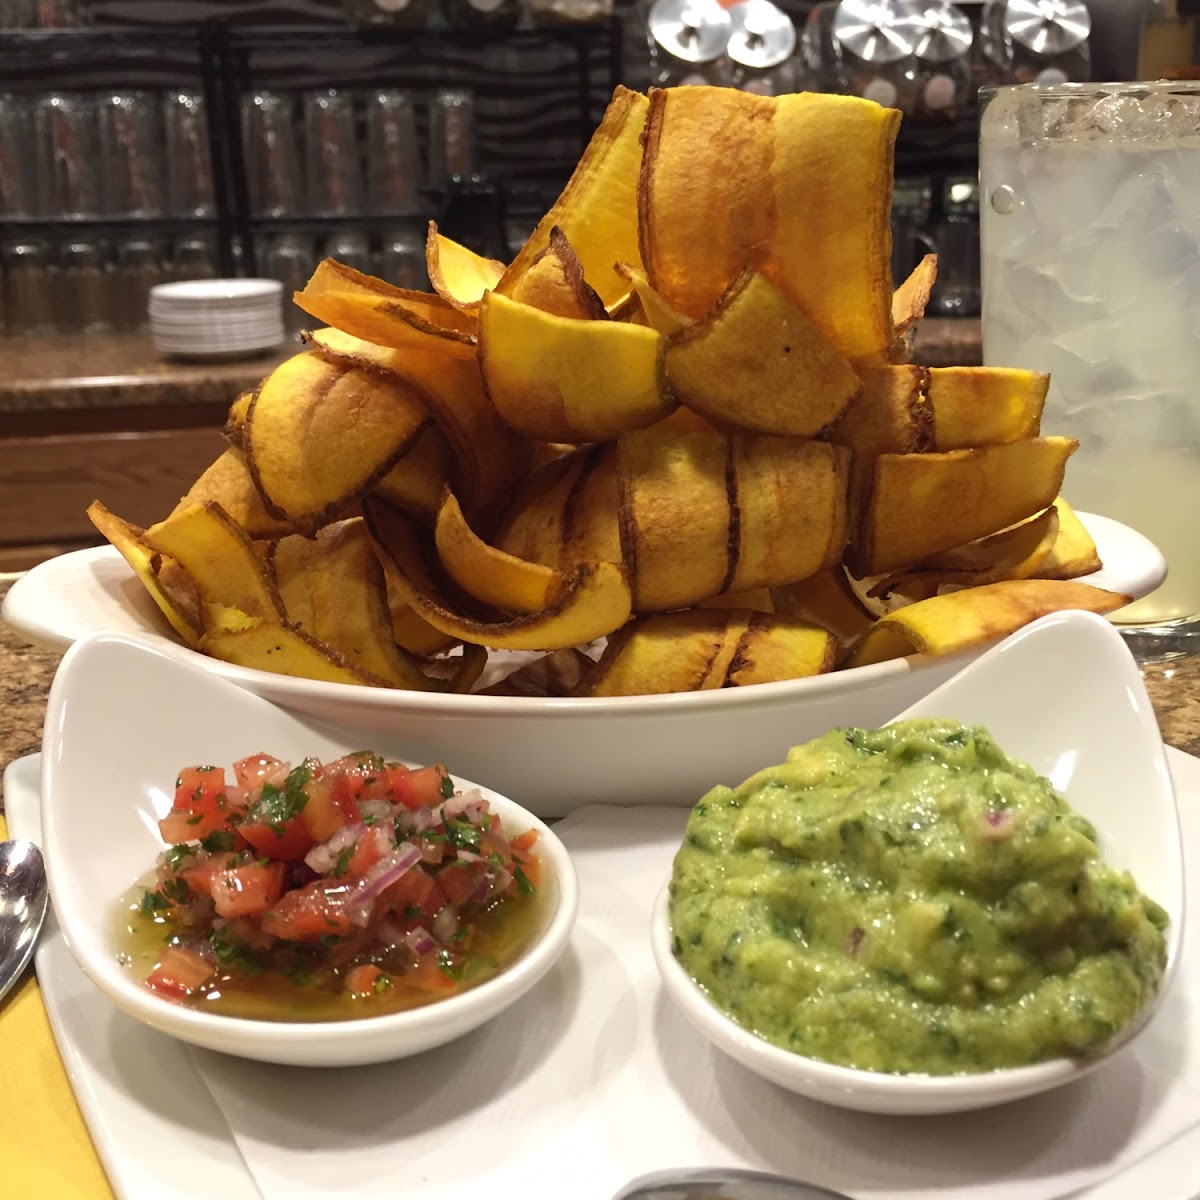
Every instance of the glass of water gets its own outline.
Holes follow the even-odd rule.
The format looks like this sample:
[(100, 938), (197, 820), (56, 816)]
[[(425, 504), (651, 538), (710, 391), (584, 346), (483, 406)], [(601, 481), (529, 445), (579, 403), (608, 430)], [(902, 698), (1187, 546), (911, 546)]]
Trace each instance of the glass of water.
[(1079, 438), (1080, 448), (1069, 465), (1063, 492), (1074, 507), (1119, 520), (1154, 540), (1168, 560), (1169, 577), (1159, 590), (1113, 615), (1113, 620), (1130, 630), (1133, 649), (1145, 658), (1200, 648), (1200, 83), (1155, 83), (1001, 87), (982, 90), (980, 149), (983, 356), (987, 365), (1020, 367), (1052, 373), (1043, 429)]

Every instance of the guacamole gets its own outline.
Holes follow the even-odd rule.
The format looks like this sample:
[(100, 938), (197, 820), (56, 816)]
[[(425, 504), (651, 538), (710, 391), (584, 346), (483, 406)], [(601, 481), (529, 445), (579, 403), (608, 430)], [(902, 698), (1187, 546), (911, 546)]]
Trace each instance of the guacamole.
[(686, 969), (731, 1018), (779, 1047), (829, 1062), (880, 1072), (950, 1074), (1017, 1066), (1098, 1049), (1134, 1017), (1160, 985), (1166, 959), (1163, 909), (1139, 893), (1132, 877), (1101, 862), (1094, 829), (1028, 767), (1005, 756), (985, 730), (943, 720), (902, 721), (880, 730), (840, 729), (790, 751), (784, 764), (763, 770), (735, 789), (717, 786), (695, 806), (669, 884), (675, 952)]

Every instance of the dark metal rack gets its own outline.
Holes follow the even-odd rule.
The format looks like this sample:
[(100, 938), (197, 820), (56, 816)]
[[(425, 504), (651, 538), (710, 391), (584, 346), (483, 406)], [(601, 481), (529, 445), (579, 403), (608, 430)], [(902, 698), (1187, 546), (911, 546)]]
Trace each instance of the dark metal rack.
[[(260, 61), (271, 56), (312, 53), (328, 65), (335, 55), (360, 51), (388, 51), (416, 59), (433, 59), (457, 50), (478, 58), (496, 46), (521, 48), (556, 47), (569, 57), (575, 108), (576, 154), (586, 143), (603, 111), (603, 99), (621, 77), (621, 38), (618, 22), (584, 26), (552, 26), (503, 32), (433, 28), (416, 31), (382, 26), (360, 29), (337, 26), (251, 26), (220, 21), (187, 26), (97, 27), (64, 30), (0, 29), (0, 90), (12, 85), (7, 81), (36, 72), (36, 88), (44, 89), (49, 78), (56, 87), (70, 88), (75, 75), (127, 79), (152, 73), (166, 54), (189, 64), (208, 111), (215, 216), (211, 218), (19, 218), (0, 221), (0, 238), (18, 232), (57, 236), (87, 233), (111, 234), (132, 231), (167, 237), (203, 230), (216, 230), (220, 271), (232, 275), (236, 266), (235, 243), (242, 246), (244, 266), (254, 270), (254, 235), (288, 229), (319, 231), (350, 226), (367, 233), (395, 224), (395, 219), (361, 215), (286, 219), (259, 218), (250, 212), (240, 125), (241, 96), (256, 85)], [(571, 164), (564, 162), (557, 185), (564, 183)], [(512, 79), (514, 91), (522, 87), (520, 78)], [(431, 213), (438, 198), (430, 196)]]

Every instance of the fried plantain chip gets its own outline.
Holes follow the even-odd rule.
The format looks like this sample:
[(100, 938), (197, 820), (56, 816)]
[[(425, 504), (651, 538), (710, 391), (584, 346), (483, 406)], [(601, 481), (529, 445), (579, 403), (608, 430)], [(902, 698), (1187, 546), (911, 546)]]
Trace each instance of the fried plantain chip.
[(1008, 579), (1032, 578), (1049, 554), (1057, 538), (1059, 523), (1057, 509), (1050, 507), (1027, 521), (969, 544), (932, 557), (911, 570), (894, 574), (876, 582), (869, 589), (867, 594), (874, 597), (897, 594), (914, 599), (928, 598), (947, 586), (972, 587)]
[(556, 586), (562, 582), (562, 576), (548, 567), (522, 560), (489, 545), (477, 536), (467, 522), (456, 499), (448, 489), (444, 493), (435, 528), (435, 545), (442, 568), (463, 592), (482, 603), (509, 613), (531, 613), (543, 610), (553, 599)]
[(495, 287), (505, 270), (505, 264), (481, 256), (440, 233), (435, 222), (430, 221), (427, 235), (426, 250), (427, 274), (435, 292), (454, 308), (469, 312), (476, 310), (484, 293)]
[(635, 619), (611, 639), (596, 665), (579, 686), (578, 694), (602, 697), (707, 690), (808, 676), (832, 668), (834, 643), (830, 633), (801, 621), (748, 610), (693, 609)]
[(757, 271), (740, 272), (720, 299), (702, 319), (668, 340), (665, 367), (671, 391), (683, 404), (720, 426), (808, 438), (838, 418), (861, 387), (858, 375), (809, 320), (778, 288)]
[(674, 409), (663, 379), (663, 340), (654, 330), (635, 325), (558, 317), (491, 292), (480, 309), (480, 362), (488, 396), (505, 423), (519, 434), (532, 439), (555, 442), (589, 442), (605, 440), (629, 430), (653, 424)]
[(378, 347), (335, 329), (323, 329), (310, 334), (310, 341), (325, 357), (348, 364), (369, 364), (382, 369), (411, 392), (434, 417), (454, 453), (455, 467), (450, 478), (456, 492), (473, 511), (485, 510), (507, 491), (513, 480), (524, 471), (529, 458), (529, 448), (503, 424), (485, 393), (477, 360), (445, 358)]
[(837, 559), (845, 542), (847, 452), (827, 444), (753, 435), (682, 433), (655, 429), (622, 436), (617, 444), (617, 481), (622, 550), (633, 582), (636, 612), (677, 609), (714, 596), (791, 582), (817, 572)]
[(323, 323), (378, 345), (443, 357), (474, 357), (475, 314), (458, 310), (440, 296), (396, 288), (376, 278), (367, 276), (329, 258), (321, 263), (303, 291), (294, 294), (295, 303)]
[(1093, 539), (1068, 503), (1060, 496), (1054, 502), (1059, 521), (1058, 534), (1050, 552), (1034, 573), (1035, 578), (1062, 580), (1073, 579), (1101, 569), (1102, 563)]
[(923, 316), (937, 277), (938, 259), (936, 254), (928, 254), (923, 257), (910, 274), (893, 293), (891, 309), (894, 335), (903, 335)]
[(976, 449), (924, 454), (883, 454), (878, 457), (868, 472), (857, 540), (851, 544), (848, 562), (858, 578), (895, 571), (1017, 523), (1052, 504), (1060, 489), (1067, 460), (1079, 444), (1070, 438), (1047, 437)]
[(119, 551), (177, 634), (190, 646), (198, 645), (201, 634), (198, 594), (189, 576), (180, 582), (191, 594), (180, 596), (178, 587), (169, 588), (158, 578), (163, 559), (144, 540), (144, 531), (112, 513), (98, 499), (89, 506), (87, 515), (99, 532)]
[(282, 626), (286, 621), (282, 601), (264, 562), (246, 532), (216, 503), (212, 501), (176, 509), (169, 517), (146, 530), (143, 541), (155, 551), (174, 560), (194, 581), (200, 602), (201, 628), (206, 635), (216, 629), (238, 629), (261, 621)]
[(549, 243), (551, 229), (560, 226), (581, 261), (589, 281), (607, 305), (624, 295), (625, 285), (613, 269), (614, 262), (639, 262), (637, 222), (637, 183), (642, 154), (641, 140), (648, 104), (646, 96), (619, 86), (562, 194), (539, 223), (495, 289), (508, 297), (536, 257)]
[(303, 632), (267, 621), (255, 619), (233, 628), (220, 627), (206, 633), (199, 648), (213, 657), (242, 667), (318, 681), (385, 687), (388, 682), (357, 667), (335, 651)]
[(589, 563), (576, 567), (544, 610), (501, 621), (481, 621), (457, 611), (446, 598), (429, 559), (432, 547), (423, 540), (419, 527), (399, 510), (391, 509), (374, 499), (364, 504), (364, 512), (376, 549), (390, 582), (419, 616), (431, 625), (461, 640), (500, 649), (519, 650), (553, 650), (582, 645), (612, 633), (628, 620), (631, 610), (630, 590), (622, 567), (614, 563)]
[(882, 453), (906, 454), (934, 449), (932, 416), (925, 393), (928, 377), (928, 369), (910, 365), (858, 367), (862, 391), (850, 403), (840, 418), (823, 433), (824, 438), (853, 450), (857, 464), (864, 465)]
[(398, 647), (394, 639), (383, 574), (362, 518), (354, 518), (325, 527), (313, 539), (293, 535), (275, 542), (266, 558), (291, 627), (304, 631), (344, 656), (349, 662), (393, 686), (414, 690), (429, 690), (441, 687), (423, 673), (418, 662)]
[(450, 477), (452, 453), (448, 441), (431, 418), (418, 433), (388, 472), (375, 482), (371, 491), (388, 502), (424, 519), (430, 524), (435, 520), (443, 489)]
[[(770, 167), (774, 201), (770, 205), (758, 196), (760, 207), (775, 209), (775, 226), (767, 272), (817, 326), (827, 339), (850, 361), (881, 359), (893, 341), (890, 220), (894, 143), (902, 114), (861, 98), (817, 93), (800, 93), (777, 97), (774, 124), (774, 155)], [(756, 191), (763, 176), (753, 176)]]
[(763, 587), (751, 591), (726, 593), (698, 602), (696, 607), (708, 609), (743, 609), (757, 612), (772, 613), (776, 612), (771, 589)]
[(233, 445), (239, 447), (243, 445), (244, 430), (249, 408), (255, 397), (258, 389), (252, 389), (240, 393), (229, 409), (222, 432), (226, 439)]
[(293, 532), (293, 524), (288, 520), (279, 518), (269, 513), (255, 484), (244, 453), (235, 445), (228, 448), (194, 483), (177, 507), (186, 507), (215, 500), (253, 539), (279, 537)]
[(845, 664), (850, 667), (863, 666), (913, 654), (947, 654), (1006, 636), (1041, 616), (1068, 609), (1080, 609), (1103, 614), (1128, 604), (1130, 597), (1074, 582), (1027, 579), (999, 582), (931, 598), (906, 606), (874, 623)]
[(638, 192), (640, 257), (651, 285), (669, 305), (688, 318), (700, 318), (714, 305), (741, 270), (762, 255), (770, 244), (776, 216), (771, 193), (763, 184), (769, 177), (776, 146), (773, 129), (777, 101), (745, 92), (706, 86), (657, 89), (650, 95)]
[(804, 580), (772, 589), (772, 598), (778, 612), (819, 626), (831, 632), (841, 645), (847, 645), (863, 634), (872, 622), (873, 616), (863, 606), (848, 582), (843, 567), (839, 564), (819, 572)]
[(548, 245), (534, 258), (529, 267), (516, 281), (509, 295), (510, 299), (560, 317), (600, 320), (608, 320), (609, 314), (602, 299), (584, 279), (582, 265), (561, 229), (556, 225), (550, 232)]
[(638, 294), (631, 290), (606, 307), (606, 313), (610, 320), (645, 326), (650, 325)]
[(402, 379), (393, 374), (309, 351), (287, 360), (264, 382), (249, 410), (246, 429), (246, 457), (256, 487), (269, 513), (290, 523), (297, 532), (310, 533), (337, 516), (369, 490), (419, 436), (429, 413), (419, 394)]
[(932, 415), (935, 448), (940, 451), (1008, 443), (1037, 436), (1050, 376), (1024, 370), (989, 367), (932, 368), (928, 373), (927, 392)]
[(667, 338), (682, 332), (691, 324), (690, 320), (675, 309), (651, 286), (643, 270), (626, 263), (617, 263), (615, 269), (632, 287), (631, 295), (636, 297), (646, 318), (645, 323)]

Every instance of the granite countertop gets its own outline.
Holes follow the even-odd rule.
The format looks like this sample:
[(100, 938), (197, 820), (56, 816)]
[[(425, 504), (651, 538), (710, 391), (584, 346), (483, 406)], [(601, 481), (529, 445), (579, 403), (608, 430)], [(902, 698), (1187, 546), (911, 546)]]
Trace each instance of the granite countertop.
[[(0, 622), (0, 734), (0, 771), (15, 759), (39, 750), (48, 692), (60, 655), (29, 647), (13, 630)], [(1145, 668), (1144, 676), (1166, 743), (1188, 753), (1200, 757), (1200, 654)], [(0, 577), (0, 599), (7, 590), (10, 582)], [(0, 812), (3, 808), (3, 790), (0, 782)]]
[[(300, 349), (293, 340), (273, 351), (237, 361), (190, 362), (166, 358), (154, 350), (148, 334), (66, 336), (0, 340), (0, 413), (63, 412), (165, 405), (206, 404), (228, 405), (239, 392), (255, 387), (279, 363)], [(919, 325), (915, 346), (916, 360), (930, 366), (977, 365), (980, 361), (980, 324), (976, 318), (929, 318)]]

